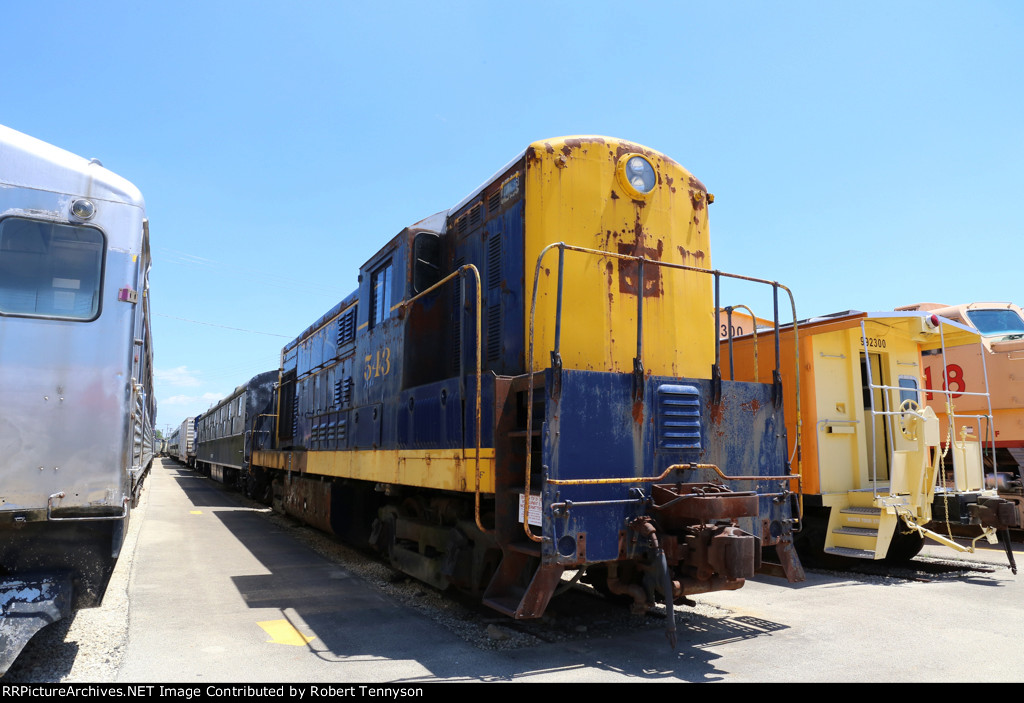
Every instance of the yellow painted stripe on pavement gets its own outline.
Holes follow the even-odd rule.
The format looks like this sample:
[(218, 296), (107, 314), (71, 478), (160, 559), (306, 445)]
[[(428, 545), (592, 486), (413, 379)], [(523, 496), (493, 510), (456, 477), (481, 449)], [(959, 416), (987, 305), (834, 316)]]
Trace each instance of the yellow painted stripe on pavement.
[(279, 620), (258, 622), (257, 624), (266, 631), (271, 638), (268, 642), (295, 646), (304, 646), (316, 637), (309, 637), (301, 633), (286, 619)]

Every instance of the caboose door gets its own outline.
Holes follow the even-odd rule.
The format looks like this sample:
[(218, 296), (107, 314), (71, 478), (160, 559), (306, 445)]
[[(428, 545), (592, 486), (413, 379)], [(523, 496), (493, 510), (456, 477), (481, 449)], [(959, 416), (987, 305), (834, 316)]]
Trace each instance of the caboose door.
[(883, 374), (882, 354), (876, 353), (865, 354), (861, 352), (861, 375), (863, 395), (865, 436), (868, 461), (868, 480), (889, 481), (889, 460), (891, 444), (889, 433), (889, 425), (885, 411), (894, 409), (886, 407), (883, 387), (888, 384)]

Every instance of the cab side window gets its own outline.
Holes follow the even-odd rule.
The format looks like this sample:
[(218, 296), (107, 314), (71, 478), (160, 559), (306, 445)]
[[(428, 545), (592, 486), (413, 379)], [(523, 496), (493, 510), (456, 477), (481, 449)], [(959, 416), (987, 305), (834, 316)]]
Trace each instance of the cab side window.
[(369, 322), (369, 327), (374, 327), (388, 318), (391, 307), (391, 293), (393, 273), (392, 263), (390, 260), (372, 272), (371, 277), (371, 304)]
[(426, 290), (442, 279), (440, 260), (441, 253), (439, 236), (429, 232), (421, 232), (415, 237), (413, 247), (414, 256), (413, 275), (413, 294), (418, 294)]

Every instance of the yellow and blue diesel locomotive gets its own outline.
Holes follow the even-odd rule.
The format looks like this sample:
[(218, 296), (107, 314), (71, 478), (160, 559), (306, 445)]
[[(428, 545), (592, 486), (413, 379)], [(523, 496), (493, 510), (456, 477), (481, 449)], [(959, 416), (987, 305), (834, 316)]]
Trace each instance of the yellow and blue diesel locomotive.
[[(254, 451), (249, 482), (271, 484), (275, 506), (311, 524), (349, 538), (370, 540), (399, 569), (441, 589), (452, 586), (479, 594), (487, 605), (516, 618), (540, 617), (567, 570), (642, 610), (660, 600), (687, 604), (690, 594), (740, 588), (759, 566), (763, 548), (774, 547), (791, 581), (804, 578), (792, 545), (797, 503), (788, 460), (779, 373), (770, 384), (722, 381), (716, 332), (721, 285), (742, 277), (711, 270), (708, 204), (714, 199), (699, 180), (666, 155), (627, 141), (590, 135), (537, 141), (456, 206), (404, 229), (359, 269), (359, 288), (283, 349), (274, 446)], [(776, 298), (787, 288), (761, 281)]]

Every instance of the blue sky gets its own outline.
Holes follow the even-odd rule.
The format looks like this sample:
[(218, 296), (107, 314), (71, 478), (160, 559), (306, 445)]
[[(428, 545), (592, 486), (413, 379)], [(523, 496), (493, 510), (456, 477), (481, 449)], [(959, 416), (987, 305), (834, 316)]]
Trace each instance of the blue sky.
[(1019, 276), (1024, 228), (1024, 4), (1015, 0), (962, 2), (490, 2), (107, 2), (34, 1), (6, 4), (1, 123), (86, 157), (94, 157), (138, 186), (146, 197), (154, 258), (152, 279), (158, 427), (165, 430), (200, 412), (257, 373), (277, 367), (282, 346), (355, 288), (357, 268), (403, 227), (455, 204), (534, 140), (569, 134), (601, 134), (629, 139), (666, 153), (692, 171), (717, 198), (710, 211), (714, 268), (782, 282), (794, 291), (799, 318), (848, 309), (881, 310), (917, 301), (956, 303), (995, 299), (1024, 303)]

